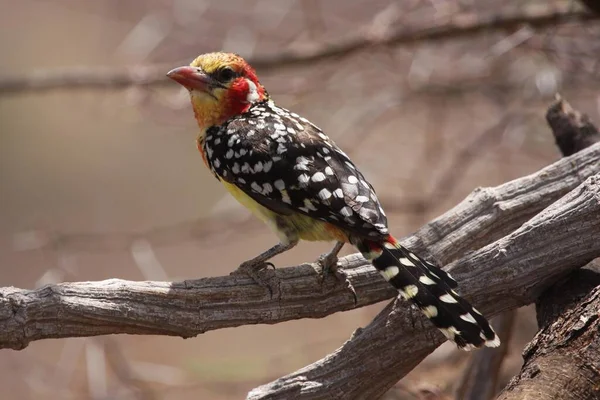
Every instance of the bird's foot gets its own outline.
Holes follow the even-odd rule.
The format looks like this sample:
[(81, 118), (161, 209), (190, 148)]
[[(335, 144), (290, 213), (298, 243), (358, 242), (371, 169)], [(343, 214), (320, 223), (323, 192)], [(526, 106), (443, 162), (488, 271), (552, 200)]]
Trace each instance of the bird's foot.
[(336, 254), (327, 253), (320, 256), (316, 262), (321, 268), (321, 282), (323, 286), (327, 276), (333, 274), (338, 282), (345, 284), (353, 296), (355, 304), (359, 301), (355, 290), (351, 282), (347, 273), (342, 267)]
[[(268, 289), (270, 293), (271, 297), (273, 297), (274, 293), (278, 293), (277, 279), (274, 272), (275, 266), (270, 262), (255, 262), (254, 260), (250, 260), (243, 263), (235, 270), (230, 273), (230, 275), (245, 276), (249, 277), (257, 284)], [(271, 272), (267, 271), (271, 268)]]
[(336, 271), (338, 267), (338, 256), (330, 253), (326, 253), (321, 255), (316, 261), (322, 269), (322, 273), (323, 277), (331, 273)]

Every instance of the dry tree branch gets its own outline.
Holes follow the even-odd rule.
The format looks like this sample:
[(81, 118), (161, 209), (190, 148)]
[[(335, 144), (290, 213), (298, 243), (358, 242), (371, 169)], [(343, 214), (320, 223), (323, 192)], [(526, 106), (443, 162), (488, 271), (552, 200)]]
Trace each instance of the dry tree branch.
[[(510, 31), (518, 28), (525, 24), (534, 29), (538, 29), (575, 22), (586, 22), (600, 20), (600, 15), (581, 11), (570, 11), (558, 10), (552, 11), (531, 9), (520, 13), (500, 16), (492, 14), (487, 16), (482, 15), (464, 14), (451, 15), (447, 18), (428, 22), (428, 27), (405, 27), (400, 26), (383, 35), (371, 35), (367, 28), (357, 30), (358, 33), (333, 43), (328, 43), (309, 48), (295, 49), (253, 58), (248, 61), (256, 68), (265, 71), (277, 68), (300, 66), (333, 59), (380, 46), (391, 46), (406, 45), (426, 41), (443, 40), (496, 31)], [(166, 84), (165, 72), (175, 65), (169, 64), (137, 66), (125, 66), (117, 68), (101, 67), (72, 67), (53, 70), (41, 70), (19, 75), (0, 77), (0, 95), (31, 91), (42, 91), (69, 88), (104, 89)]]
[[(355, 398), (373, 398), (382, 394), (391, 386), (424, 358), (436, 345), (430, 342), (415, 340), (414, 336), (402, 337), (409, 329), (392, 328), (396, 318), (405, 323), (408, 318), (406, 310), (395, 310), (389, 305), (372, 324), (359, 336), (353, 338), (334, 353), (301, 370), (256, 389), (248, 397), (252, 399), (272, 399), (283, 398), (287, 395), (303, 393), (303, 397), (312, 399), (327, 398), (332, 393), (342, 397)], [(475, 255), (483, 253), (479, 264), (473, 261), (472, 254), (459, 261), (452, 274), (460, 276), (461, 267), (485, 265), (485, 272), (493, 264), (497, 264), (489, 275), (481, 274), (460, 283), (463, 290), (468, 290), (478, 307), (492, 315), (498, 312), (517, 308), (512, 304), (505, 308), (497, 303), (521, 301), (521, 305), (533, 302), (541, 292), (530, 282), (522, 282), (524, 264), (532, 264), (528, 268), (538, 268), (537, 276), (546, 278), (553, 268), (565, 268), (555, 259), (551, 259), (553, 251), (542, 251), (537, 257), (538, 245), (527, 244), (527, 236), (540, 229), (540, 220), (552, 213), (563, 218), (570, 218), (559, 209), (563, 198), (507, 237), (476, 252)], [(583, 224), (575, 223), (570, 230), (564, 225), (564, 230), (554, 231), (556, 243), (566, 240), (572, 242), (578, 240), (570, 232), (576, 231), (588, 240), (594, 241), (593, 233), (585, 231)], [(481, 229), (494, 238), (501, 232), (508, 233), (512, 224), (506, 215), (499, 215), (495, 221), (507, 224), (494, 230)], [(578, 267), (594, 257), (574, 259), (568, 247), (562, 253), (563, 263)], [(519, 251), (517, 242), (521, 243), (526, 254), (522, 265), (509, 260), (509, 255)], [(591, 220), (586, 222), (595, 226), (594, 230), (600, 229), (600, 214), (589, 213)], [(466, 245), (462, 248), (458, 239), (453, 250), (459, 254), (473, 248)], [(514, 279), (525, 285), (525, 290), (516, 291), (509, 281)], [(515, 205), (514, 201), (493, 203), (499, 211), (509, 204)], [(596, 190), (589, 200), (596, 205), (600, 202), (600, 194)], [(489, 223), (484, 219), (476, 218), (471, 221), (476, 225)], [(598, 188), (600, 175), (596, 176), (589, 184)], [(438, 243), (447, 242), (446, 232), (440, 230), (437, 236), (445, 238)], [(495, 289), (495, 282), (500, 282), (505, 291)], [(375, 366), (365, 365), (364, 360), (374, 360)], [(436, 254), (435, 244), (424, 242)], [(586, 152), (600, 145), (597, 144), (581, 152)], [(555, 275), (553, 279), (558, 279), (565, 270)], [(480, 299), (474, 294), (479, 289)], [(378, 375), (372, 374), (372, 370), (378, 370)], [(511, 294), (513, 298), (507, 298), (507, 293)], [(447, 224), (439, 224), (442, 229)], [(556, 163), (567, 161), (570, 157)], [(424, 229), (431, 227), (431, 222)], [(399, 318), (394, 316), (403, 313)], [(416, 233), (418, 237), (422, 230)], [(335, 378), (341, 375), (343, 379)], [(512, 270), (508, 265), (513, 264)]]
[[(504, 400), (520, 399), (532, 394), (537, 399), (588, 399), (597, 398), (600, 393), (600, 388), (597, 384), (600, 379), (600, 372), (597, 368), (600, 363), (600, 326), (597, 321), (600, 314), (600, 267), (596, 271), (584, 270), (575, 272), (566, 283), (557, 284), (545, 292), (536, 303), (538, 315), (538, 325), (542, 329), (526, 349), (524, 353), (525, 363), (521, 371), (504, 390), (500, 398)], [(570, 155), (600, 141), (600, 133), (589, 117), (578, 112), (558, 95), (557, 100), (549, 109), (546, 116), (557, 143), (563, 155)]]
[(555, 103), (549, 107), (546, 117), (547, 121), (551, 128), (557, 145), (564, 156), (569, 156), (596, 143), (600, 142), (600, 133), (588, 116), (573, 109), (570, 104), (557, 95)]
[[(449, 268), (460, 283), (461, 292), (489, 316), (534, 302), (547, 287), (569, 272), (600, 256), (600, 242), (596, 239), (600, 233), (600, 174), (596, 174), (507, 236), (479, 250), (468, 254)], [(443, 342), (442, 335), (419, 314), (414, 314), (408, 306), (396, 307), (392, 302), (366, 328), (359, 330), (340, 348), (326, 357), (300, 370), (251, 391), (248, 398), (253, 400), (293, 398), (314, 399), (343, 398), (378, 398)]]
[[(0, 348), (23, 349), (33, 340), (74, 336), (88, 336), (115, 333), (160, 334), (190, 337), (209, 330), (248, 324), (265, 323), (272, 324), (297, 318), (316, 318), (391, 298), (396, 294), (359, 255), (344, 258), (347, 274), (359, 297), (356, 305), (352, 293), (343, 286), (327, 281), (322, 285), (311, 264), (276, 270), (279, 286), (275, 298), (270, 298), (268, 292), (245, 278), (228, 276), (173, 283), (163, 282), (131, 282), (119, 280), (56, 284), (31, 291), (14, 288), (0, 288)], [(600, 145), (595, 145), (573, 156), (559, 161), (535, 174), (492, 188), (478, 190), (447, 214), (431, 222), (405, 242), (414, 249), (426, 247), (441, 260), (448, 261), (511, 231), (587, 178), (600, 172)], [(488, 263), (481, 263), (481, 269), (465, 274), (466, 288), (479, 286), (471, 283), (488, 268)], [(398, 332), (414, 333), (414, 318), (407, 315)], [(466, 292), (479, 304), (481, 294)], [(552, 282), (540, 279), (538, 285)], [(498, 268), (492, 262), (489, 268)], [(552, 279), (549, 272), (545, 279)]]
[(587, 268), (573, 273), (565, 283), (555, 286), (541, 297), (537, 307), (538, 315), (538, 324), (543, 328), (524, 350), (525, 363), (521, 371), (509, 384), (497, 399), (502, 400), (534, 399), (539, 400), (589, 400), (598, 399), (600, 394), (600, 371), (598, 367), (600, 363), (600, 272), (600, 265), (592, 266), (593, 262), (590, 266), (593, 270)]
[[(490, 399), (495, 396), (497, 380), (503, 360), (506, 355), (508, 347), (508, 337), (510, 337), (515, 317), (514, 310), (502, 314), (495, 322), (498, 326), (497, 330), (502, 340), (504, 346), (498, 349), (484, 349), (473, 356), (467, 368), (457, 394), (458, 399)], [(557, 94), (556, 102), (549, 107), (546, 117), (551, 128), (557, 144), (563, 156), (569, 156), (600, 141), (600, 134), (587, 115), (583, 115), (575, 110)]]

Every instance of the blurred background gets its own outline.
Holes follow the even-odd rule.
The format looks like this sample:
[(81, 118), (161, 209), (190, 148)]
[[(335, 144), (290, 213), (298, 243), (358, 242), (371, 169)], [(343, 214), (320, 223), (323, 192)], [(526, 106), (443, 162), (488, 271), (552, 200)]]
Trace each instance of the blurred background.
[[(561, 157), (543, 117), (557, 90), (577, 109), (600, 121), (599, 78), (600, 22), (578, 1), (412, 0), (319, 1), (315, 0), (21, 0), (0, 2), (0, 286), (35, 288), (48, 283), (119, 278), (135, 280), (179, 280), (227, 274), (240, 263), (275, 243), (276, 237), (230, 199), (205, 168), (195, 147), (196, 127), (186, 91), (163, 77), (170, 68), (186, 64), (200, 53), (222, 49), (240, 53), (256, 65), (261, 80), (278, 103), (310, 119), (346, 150), (376, 187), (389, 216), (392, 233), (402, 237), (456, 204), (477, 186), (492, 186), (533, 172)], [(319, 359), (340, 346), (356, 328), (367, 324), (385, 304), (376, 305), (315, 320), (294, 321), (271, 326), (250, 326), (209, 332), (193, 339), (147, 336), (118, 336), (38, 341), (23, 351), (0, 351), (0, 385), (3, 399), (243, 399), (249, 390)], [(446, 343), (385, 396), (391, 399), (445, 398), (456, 390), (469, 356)], [(499, 382), (501, 388), (520, 367), (522, 348), (536, 332), (534, 311), (526, 309), (518, 311)], [(313, 260), (330, 246), (305, 243), (275, 261), (280, 266)]]

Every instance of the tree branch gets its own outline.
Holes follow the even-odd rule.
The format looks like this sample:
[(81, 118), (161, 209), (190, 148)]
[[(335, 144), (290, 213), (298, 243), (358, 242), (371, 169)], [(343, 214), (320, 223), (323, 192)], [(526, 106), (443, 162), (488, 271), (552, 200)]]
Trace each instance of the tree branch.
[[(14, 288), (0, 288), (0, 348), (23, 349), (30, 341), (50, 338), (99, 335), (114, 333), (159, 334), (191, 337), (209, 330), (248, 324), (264, 323), (271, 324), (297, 318), (315, 318), (388, 299), (396, 294), (360, 256), (354, 255), (343, 259), (348, 276), (358, 295), (356, 305), (352, 293), (344, 286), (328, 281), (322, 286), (311, 264), (306, 264), (292, 268), (279, 269), (275, 273), (280, 282), (275, 298), (271, 299), (266, 291), (245, 278), (228, 276), (173, 283), (161, 282), (130, 282), (119, 280), (58, 284), (31, 291)], [(600, 172), (600, 145), (596, 145), (552, 165), (532, 175), (492, 188), (477, 190), (454, 209), (424, 227), (406, 242), (416, 249), (426, 246), (440, 259), (447, 261), (456, 258), (468, 250), (482, 246), (492, 237), (502, 236), (579, 184), (581, 180)], [(485, 262), (482, 268), (466, 275), (467, 287), (489, 267)], [(409, 336), (415, 334), (410, 317), (397, 330)], [(539, 279), (538, 285), (548, 281)]]
[[(568, 23), (600, 20), (600, 15), (581, 11), (552, 11), (531, 9), (515, 15), (486, 15), (460, 14), (427, 22), (427, 27), (405, 27), (401, 24), (389, 33), (382, 35), (371, 35), (368, 28), (358, 29), (358, 33), (334, 43), (328, 43), (308, 48), (296, 49), (279, 52), (275, 54), (255, 57), (248, 61), (256, 68), (265, 71), (283, 67), (300, 66), (333, 59), (380, 46), (394, 46), (411, 44), (426, 41), (441, 40), (468, 36), (493, 31), (511, 31), (525, 24), (533, 28), (544, 28)], [(133, 86), (162, 85), (168, 82), (165, 76), (166, 71), (179, 63), (139, 66), (125, 66), (117, 68), (83, 66), (30, 72), (23, 75), (6, 76), (0, 77), (0, 95), (21, 92), (51, 90), (66, 88), (106, 89)]]
[[(466, 256), (449, 267), (460, 284), (461, 292), (488, 316), (532, 303), (547, 288), (561, 277), (600, 255), (600, 241), (596, 240), (600, 233), (600, 174), (589, 178), (574, 190), (505, 237)], [(392, 302), (367, 327), (359, 331), (338, 350), (313, 364), (250, 392), (248, 399), (281, 399), (290, 397), (308, 399), (345, 398), (378, 398), (443, 342), (443, 336), (419, 313), (414, 313), (409, 306), (396, 307)]]
[[(521, 399), (531, 394), (540, 399), (588, 399), (597, 398), (600, 392), (597, 383), (600, 379), (600, 372), (597, 368), (600, 363), (600, 324), (596, 321), (587, 321), (591, 317), (598, 319), (600, 313), (600, 263), (594, 272), (586, 269), (572, 274), (567, 283), (557, 284), (545, 292), (536, 303), (539, 326), (541, 330), (524, 352), (525, 363), (519, 374), (507, 386), (500, 397), (504, 400)], [(570, 155), (600, 141), (600, 132), (587, 116), (576, 111), (558, 95), (557, 100), (549, 109), (546, 117), (557, 143), (563, 155)]]
[[(495, 328), (502, 340), (503, 346), (497, 349), (486, 348), (476, 353), (472, 358), (467, 368), (456, 397), (464, 400), (469, 399), (490, 399), (495, 397), (497, 380), (503, 360), (508, 350), (508, 341), (506, 337), (510, 337), (516, 310), (504, 313), (495, 320)], [(570, 105), (557, 94), (556, 100), (548, 109), (546, 117), (551, 128), (557, 144), (563, 156), (569, 156), (600, 141), (600, 134), (587, 115), (582, 114), (573, 109)]]
[(600, 278), (600, 268), (596, 267), (595, 271), (588, 269), (583, 269), (572, 274), (568, 281), (561, 285), (557, 285), (543, 295), (537, 308), (538, 314), (538, 322), (542, 329), (529, 344), (524, 352), (525, 363), (519, 375), (513, 378), (497, 400), (513, 400), (530, 398), (538, 400), (588, 400), (597, 399), (600, 394), (600, 371), (598, 367), (600, 363)]

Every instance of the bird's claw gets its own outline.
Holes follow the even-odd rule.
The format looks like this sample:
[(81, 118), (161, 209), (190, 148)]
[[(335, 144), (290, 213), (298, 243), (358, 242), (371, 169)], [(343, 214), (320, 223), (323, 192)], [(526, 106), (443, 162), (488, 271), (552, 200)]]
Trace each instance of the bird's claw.
[(349, 289), (353, 296), (355, 304), (359, 301), (355, 290), (347, 274), (338, 262), (338, 257), (329, 253), (321, 255), (318, 259), (317, 263), (321, 268), (321, 284), (323, 285), (328, 275), (333, 274), (338, 282), (346, 284), (347, 288)]
[(269, 262), (256, 263), (251, 261), (248, 261), (243, 263), (235, 270), (230, 273), (230, 275), (237, 276), (246, 276), (252, 279), (256, 284), (269, 290), (271, 297), (273, 297), (273, 294), (278, 292), (278, 289), (273, 284), (273, 280), (276, 279), (273, 271), (265, 278), (265, 271), (271, 269), (274, 271), (276, 269), (273, 263)]
[(338, 257), (329, 253), (321, 255), (317, 260), (317, 264), (321, 267), (322, 271), (321, 273), (323, 282), (328, 274), (335, 273), (338, 269)]

